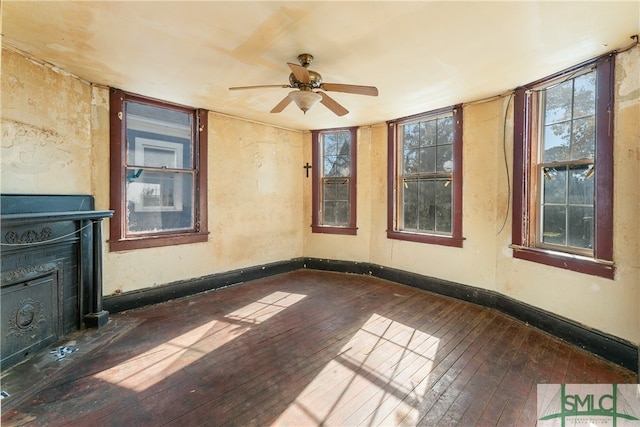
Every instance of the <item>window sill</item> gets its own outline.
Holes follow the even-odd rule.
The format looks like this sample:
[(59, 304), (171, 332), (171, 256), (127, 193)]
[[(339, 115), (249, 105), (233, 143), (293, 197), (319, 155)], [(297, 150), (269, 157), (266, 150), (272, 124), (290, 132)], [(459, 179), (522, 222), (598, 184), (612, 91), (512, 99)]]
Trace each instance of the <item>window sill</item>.
[(346, 227), (324, 226), (312, 225), (312, 232), (315, 233), (333, 234), (344, 235), (357, 235), (357, 227)]
[(428, 234), (424, 234), (396, 231), (387, 231), (387, 238), (421, 243), (434, 244), (446, 246), (462, 248), (465, 239), (461, 237), (449, 236), (444, 236)]
[(109, 251), (120, 251), (140, 249), (187, 244), (206, 242), (208, 241), (208, 232), (202, 232), (198, 233), (178, 234), (158, 236), (149, 236), (116, 240), (109, 240)]
[(526, 260), (590, 275), (597, 276), (609, 279), (614, 279), (615, 267), (613, 261), (597, 260), (592, 258), (544, 249), (514, 245), (511, 245), (514, 258)]

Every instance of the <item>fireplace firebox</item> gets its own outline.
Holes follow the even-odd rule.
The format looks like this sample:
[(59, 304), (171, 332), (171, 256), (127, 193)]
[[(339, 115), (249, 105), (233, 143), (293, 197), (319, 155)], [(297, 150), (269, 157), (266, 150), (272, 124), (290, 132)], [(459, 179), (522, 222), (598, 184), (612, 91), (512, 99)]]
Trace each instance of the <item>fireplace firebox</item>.
[(114, 212), (94, 210), (94, 197), (81, 195), (12, 195), (0, 195), (0, 336), (1, 366), (3, 370), (24, 360), (34, 353), (59, 340), (65, 335), (82, 328), (104, 326), (108, 320), (108, 313), (102, 309), (102, 219), (111, 217)]

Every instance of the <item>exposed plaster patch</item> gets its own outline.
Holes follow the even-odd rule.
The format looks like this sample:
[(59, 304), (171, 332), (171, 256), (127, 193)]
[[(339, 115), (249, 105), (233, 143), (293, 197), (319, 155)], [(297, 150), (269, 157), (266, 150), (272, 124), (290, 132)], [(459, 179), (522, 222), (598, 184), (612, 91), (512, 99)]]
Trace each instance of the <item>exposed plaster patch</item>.
[(622, 94), (618, 96), (619, 105), (619, 109), (621, 110), (632, 107), (638, 105), (638, 101), (640, 98), (640, 88), (635, 90), (627, 93), (623, 95)]
[[(23, 139), (24, 138), (38, 141), (41, 146), (50, 143), (61, 144), (65, 142), (63, 136), (56, 131), (14, 120), (6, 119), (2, 122), (3, 130), (3, 144), (6, 138), (7, 139), (13, 140), (17, 138)], [(29, 102), (30, 106), (33, 102)], [(11, 129), (13, 132), (9, 133)]]
[(6, 81), (8, 84), (8, 89), (11, 90), (23, 89), (24, 88), (24, 84), (19, 78), (14, 75), (9, 75), (7, 76), (6, 77)]

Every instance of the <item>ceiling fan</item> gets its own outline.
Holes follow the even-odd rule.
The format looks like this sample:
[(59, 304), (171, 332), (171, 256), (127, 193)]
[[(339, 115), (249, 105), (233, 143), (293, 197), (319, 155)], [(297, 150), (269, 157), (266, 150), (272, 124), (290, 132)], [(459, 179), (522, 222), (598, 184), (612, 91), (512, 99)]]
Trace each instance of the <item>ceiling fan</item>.
[(331, 91), (373, 96), (378, 96), (378, 91), (376, 87), (334, 83), (323, 83), (321, 75), (314, 71), (308, 69), (309, 64), (313, 63), (314, 58), (311, 54), (305, 53), (298, 56), (299, 65), (291, 63), (287, 63), (292, 72), (289, 76), (289, 84), (279, 85), (267, 85), (236, 87), (229, 88), (229, 90), (251, 89), (262, 88), (294, 88), (299, 90), (291, 92), (272, 109), (270, 113), (279, 113), (293, 101), (305, 113), (318, 101), (319, 101), (338, 116), (343, 116), (349, 111), (322, 91)]

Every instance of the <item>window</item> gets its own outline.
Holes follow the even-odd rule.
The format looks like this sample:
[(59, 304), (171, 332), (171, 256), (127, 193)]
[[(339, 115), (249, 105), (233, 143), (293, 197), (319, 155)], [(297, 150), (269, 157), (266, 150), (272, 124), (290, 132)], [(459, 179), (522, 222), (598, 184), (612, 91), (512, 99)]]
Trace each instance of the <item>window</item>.
[(575, 67), (516, 90), (514, 103), (516, 114), (514, 118), (514, 183), (513, 248), (515, 257), (593, 275), (613, 278), (612, 245), (613, 137), (613, 55)]
[(312, 181), (313, 188), (312, 219), (312, 231), (318, 233), (344, 234), (355, 235), (357, 231), (356, 224), (356, 151), (357, 143), (356, 128), (312, 131), (313, 168)]
[(193, 109), (146, 98), (113, 89), (111, 93), (110, 107), (111, 125), (111, 205), (115, 212), (110, 226), (110, 250), (122, 250), (201, 242), (207, 240), (207, 198), (206, 177), (207, 111)]
[(389, 122), (388, 133), (389, 137), (388, 150), (389, 155), (388, 174), (388, 238), (461, 247), (463, 242), (462, 231), (462, 109), (460, 105), (420, 115)]

